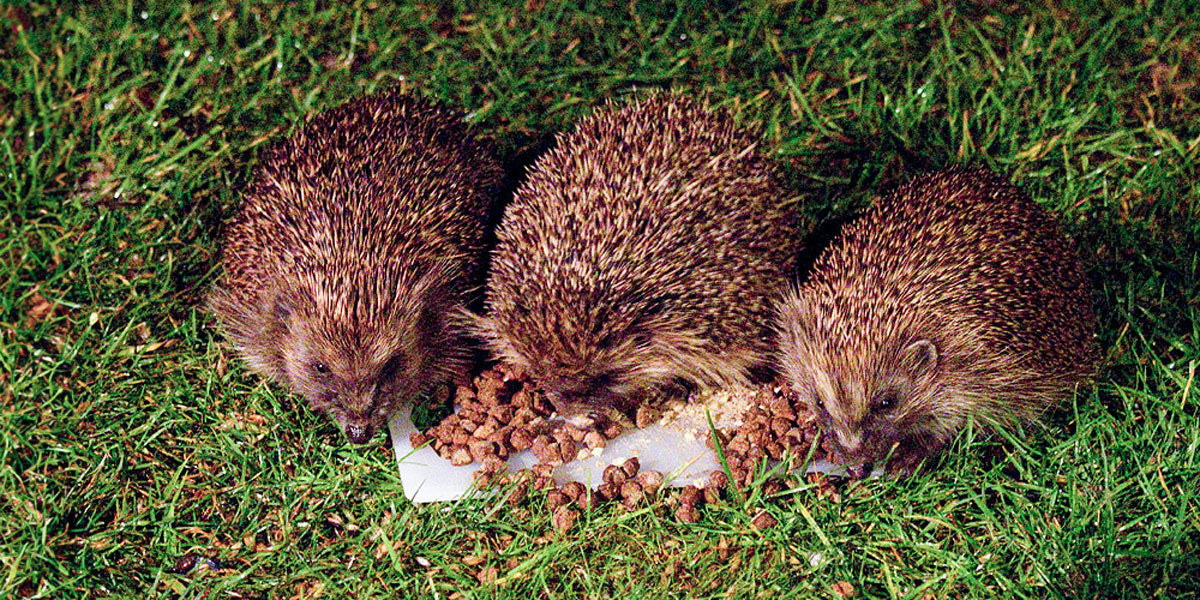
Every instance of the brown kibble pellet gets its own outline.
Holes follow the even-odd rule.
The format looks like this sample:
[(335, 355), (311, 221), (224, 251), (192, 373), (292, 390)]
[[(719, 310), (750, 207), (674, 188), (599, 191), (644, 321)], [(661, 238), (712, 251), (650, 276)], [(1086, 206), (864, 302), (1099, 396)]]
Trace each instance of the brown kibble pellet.
[(468, 449), (464, 446), (455, 446), (451, 451), (449, 459), (453, 466), (462, 466), (471, 463), (473, 459)]
[(485, 489), (490, 487), (494, 481), (494, 474), (484, 470), (479, 470), (472, 473), (473, 486), (477, 489)]
[(635, 480), (630, 480), (621, 485), (620, 492), (621, 497), (627, 501), (635, 504), (641, 501), (644, 496), (644, 493), (640, 485)]
[(598, 486), (596, 492), (603, 500), (612, 500), (620, 496), (620, 487), (609, 482), (605, 482)]
[(643, 491), (648, 494), (655, 494), (662, 486), (664, 481), (664, 477), (661, 472), (650, 470), (639, 472), (636, 478)]
[(602, 476), (604, 482), (619, 486), (625, 482), (627, 478), (627, 476), (624, 470), (616, 465), (609, 465), (604, 470)]
[(784, 418), (776, 417), (771, 420), (771, 430), (776, 436), (784, 436), (788, 430), (792, 428), (792, 423)]
[(461, 405), (467, 402), (475, 399), (475, 392), (471, 385), (461, 385), (457, 386), (456, 385), (454, 403), (457, 405)]
[(588, 510), (591, 508), (596, 497), (597, 496), (585, 488), (584, 492), (576, 499), (577, 506), (582, 510)]
[(772, 401), (770, 410), (772, 414), (779, 418), (788, 419), (794, 419), (796, 415), (790, 402), (785, 398), (779, 398)]
[(579, 512), (566, 506), (561, 506), (554, 510), (552, 518), (553, 524), (555, 529), (560, 532), (564, 532), (570, 529), (575, 523), (580, 515)]
[(777, 520), (770, 514), (764, 511), (761, 511), (752, 519), (751, 524), (753, 528), (761, 530), (772, 528), (777, 524)]
[(733, 471), (735, 487), (740, 489), (751, 484), (753, 476), (753, 471), (746, 468), (743, 468)]
[(684, 486), (679, 493), (679, 500), (682, 504), (695, 506), (701, 503), (703, 499), (703, 492), (698, 488), (694, 486)]
[(571, 502), (571, 499), (564, 493), (558, 490), (552, 490), (547, 493), (546, 500), (548, 508), (552, 511)]
[(491, 566), (483, 567), (477, 572), (476, 577), (479, 582), (485, 584), (490, 584), (496, 581), (498, 574), (498, 568), (492, 564)]
[(511, 488), (506, 497), (506, 501), (509, 506), (516, 506), (520, 504), (527, 494), (529, 487), (529, 483), (524, 481), (520, 481)]
[(586, 493), (587, 489), (583, 484), (577, 481), (572, 481), (563, 485), (560, 490), (573, 501), (577, 500)]
[(716, 504), (720, 502), (721, 498), (721, 493), (719, 488), (706, 486), (703, 491), (705, 503), (710, 504)]
[(533, 438), (528, 430), (521, 428), (516, 428), (511, 433), (509, 441), (513, 449), (517, 451), (523, 451), (528, 449), (532, 446)]
[(431, 437), (423, 433), (414, 431), (410, 434), (409, 439), (411, 447), (418, 448), (430, 441)]
[(553, 473), (553, 466), (539, 463), (529, 467), (534, 476), (541, 477), (552, 477)]
[(578, 454), (578, 446), (573, 439), (568, 438), (568, 439), (560, 441), (558, 445), (559, 449), (559, 455), (562, 462), (569, 462), (567, 461), (575, 460)]
[(541, 435), (534, 439), (531, 448), (532, 453), (541, 463), (553, 465), (562, 463), (563, 459), (558, 442), (554, 441), (551, 438)]
[(662, 412), (649, 406), (643, 405), (637, 408), (635, 415), (635, 423), (638, 428), (644, 428), (656, 422), (661, 419)]
[(855, 586), (847, 581), (841, 581), (833, 584), (831, 587), (831, 591), (837, 596), (842, 599), (853, 598), (856, 594)]
[(722, 489), (727, 486), (729, 482), (729, 476), (723, 471), (715, 470), (710, 472), (706, 488)]
[(763, 486), (763, 494), (767, 496), (773, 496), (781, 493), (784, 489), (784, 485), (777, 480), (772, 479), (772, 480), (766, 482)]
[(589, 449), (602, 448), (606, 447), (607, 441), (603, 434), (597, 431), (590, 431), (583, 437), (583, 444)]
[(676, 508), (675, 515), (678, 521), (684, 523), (696, 523), (699, 519), (699, 512), (696, 506), (693, 504), (682, 503)]
[(531, 395), (528, 391), (522, 390), (513, 395), (511, 399), (512, 405), (517, 409), (531, 408), (533, 404), (533, 400)]
[(509, 422), (513, 419), (516, 409), (511, 405), (500, 405), (498, 406), (490, 407), (487, 414), (491, 418), (501, 423), (505, 423)]
[(496, 434), (499, 428), (494, 425), (489, 418), (488, 421), (474, 429), (473, 436), (478, 439), (490, 439)]
[(615, 438), (619, 436), (622, 432), (622, 428), (619, 424), (615, 423), (610, 423), (606, 425), (602, 432), (605, 437), (610, 440)]
[(627, 458), (621, 465), (621, 468), (627, 478), (634, 478), (640, 469), (640, 461), (636, 456)]
[(474, 439), (468, 442), (468, 451), (475, 462), (482, 462), (489, 457), (495, 457), (496, 449), (494, 443), (486, 440)]

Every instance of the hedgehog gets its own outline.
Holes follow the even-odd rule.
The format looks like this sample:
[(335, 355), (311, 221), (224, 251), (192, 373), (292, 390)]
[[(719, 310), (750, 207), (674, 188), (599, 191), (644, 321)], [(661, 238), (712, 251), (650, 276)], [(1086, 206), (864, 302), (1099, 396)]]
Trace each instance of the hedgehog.
[(524, 371), (544, 390), (562, 419), (583, 427), (630, 414), (651, 395), (677, 396), (690, 388), (741, 384), (769, 359), (772, 345), (770, 323), (776, 294), (791, 277), (800, 250), (801, 224), (797, 199), (785, 190), (774, 164), (759, 154), (756, 137), (732, 123), (730, 116), (677, 93), (661, 93), (620, 105), (611, 103), (579, 121), (571, 132), (558, 135), (554, 148), (535, 162), (502, 215), (485, 290), (486, 315), (477, 322), (478, 334), (495, 357)]
[(261, 159), (242, 204), (223, 232), (222, 275), (208, 295), (206, 303), (249, 368), (307, 398), (314, 410), (332, 415), (352, 443), (365, 443), (398, 406), (451, 380), (461, 380), (471, 360), (463, 316), (472, 289), (481, 287), (488, 215), (503, 176), (487, 144), (469, 135), (458, 112), (395, 91), (358, 98), (308, 120), (294, 135), (274, 145)]
[(887, 471), (910, 474), (926, 459), (936, 454), (970, 420), (987, 427), (1003, 427), (1036, 417), (1092, 378), (1098, 353), (1090, 287), (1077, 253), (1049, 213), (1004, 179), (988, 171), (959, 168), (918, 177), (879, 199), (867, 213), (847, 226), (814, 263), (806, 281), (786, 292), (776, 314), (779, 369), (794, 391), (811, 407), (819, 425), (851, 476), (861, 478), (889, 456)]

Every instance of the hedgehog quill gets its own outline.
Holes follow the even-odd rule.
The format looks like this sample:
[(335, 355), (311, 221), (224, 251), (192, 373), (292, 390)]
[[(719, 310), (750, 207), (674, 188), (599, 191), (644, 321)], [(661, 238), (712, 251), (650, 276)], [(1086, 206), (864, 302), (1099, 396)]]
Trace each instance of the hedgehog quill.
[(535, 165), (506, 210), (499, 227), (486, 290), (487, 317), (479, 321), (481, 336), (496, 357), (527, 371), (552, 400), (560, 416), (584, 426), (615, 410), (627, 415), (651, 392), (707, 385), (717, 386), (745, 381), (751, 369), (769, 361), (771, 313), (775, 296), (792, 274), (800, 247), (800, 221), (796, 198), (785, 191), (772, 163), (759, 154), (755, 137), (735, 126), (729, 117), (677, 94), (659, 94), (621, 106), (608, 106), (585, 118)]
[(311, 119), (293, 135), (266, 152), (241, 207), (225, 227), (221, 275), (206, 303), (246, 363), (255, 371), (306, 397), (315, 409), (333, 416), (352, 443), (365, 443), (398, 406), (443, 381), (461, 376), (470, 362), (460, 315), (484, 257), (485, 220), (502, 175), (487, 146), (470, 135), (456, 112), (401, 94), (387, 93), (354, 100)]
[(788, 295), (776, 315), (780, 338), (779, 367), (797, 393), (805, 399), (851, 475), (861, 477), (890, 454), (889, 471), (912, 472), (922, 460), (934, 454), (971, 419), (993, 427), (1033, 418), (1092, 377), (1098, 353), (1094, 335), (1096, 323), (1089, 287), (1077, 253), (1049, 213), (1009, 183), (989, 172), (958, 169), (918, 178), (881, 199), (860, 220), (848, 225), (815, 263), (808, 280)]

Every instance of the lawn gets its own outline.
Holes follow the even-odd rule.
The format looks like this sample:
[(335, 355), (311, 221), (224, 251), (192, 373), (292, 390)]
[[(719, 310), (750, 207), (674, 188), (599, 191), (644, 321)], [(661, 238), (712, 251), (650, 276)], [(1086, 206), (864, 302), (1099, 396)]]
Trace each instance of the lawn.
[[(388, 5), (381, 1), (301, 2), (254, 6), (231, 2), (23, 3), (0, 12), (0, 596), (25, 598), (115, 597), (256, 598), (428, 597), (433, 598), (785, 598), (1200, 597), (1200, 183), (1200, 16), (1191, 2), (843, 2), (766, 0), (688, 5), (608, 1)], [(1006, 173), (1058, 216), (1081, 247), (1096, 292), (1103, 359), (1098, 385), (1009, 442), (964, 434), (934, 474), (841, 486), (836, 497), (806, 480), (771, 498), (757, 491), (704, 509), (697, 524), (678, 524), (662, 501), (629, 513), (619, 506), (594, 509), (566, 533), (556, 533), (538, 494), (516, 507), (484, 498), (451, 505), (414, 505), (405, 500), (386, 438), (356, 448), (300, 401), (250, 375), (197, 306), (213, 275), (220, 221), (235, 204), (261, 149), (310, 114), (357, 95), (396, 85), (461, 108), (516, 174), (563, 129), (604, 101), (667, 86), (703, 94), (761, 133), (813, 217), (825, 223), (860, 212), (876, 191), (921, 170), (953, 164), (985, 165)], [(776, 516), (777, 526), (760, 530), (749, 523), (759, 509)]]

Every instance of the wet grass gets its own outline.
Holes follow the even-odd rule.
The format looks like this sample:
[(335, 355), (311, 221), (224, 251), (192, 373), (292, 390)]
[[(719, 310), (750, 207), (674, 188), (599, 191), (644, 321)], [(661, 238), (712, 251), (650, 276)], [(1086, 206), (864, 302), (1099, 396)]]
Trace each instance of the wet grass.
[[(1053, 9), (1001, 2), (959, 3), (724, 2), (713, 6), (600, 2), (552, 4), (531, 0), (525, 4), (227, 3), (24, 4), (0, 10), (0, 486), (0, 595), (45, 598), (162, 595), (189, 597), (837, 597), (848, 590), (867, 598), (1194, 597), (1200, 594), (1200, 384), (1195, 378), (1200, 349), (1200, 27), (1189, 2), (1057, 3)], [(450, 506), (414, 506), (405, 500), (386, 441), (354, 448), (295, 399), (247, 374), (196, 307), (199, 293), (210, 281), (219, 224), (244, 184), (260, 147), (312, 112), (393, 85), (459, 106), (512, 164), (520, 163), (600, 102), (652, 88), (677, 87), (703, 94), (758, 128), (818, 220), (846, 217), (866, 206), (872, 193), (922, 169), (966, 163), (1001, 169), (1057, 213), (1081, 247), (1096, 288), (1105, 360), (1099, 386), (1008, 445), (966, 435), (934, 475), (844, 487), (836, 499), (806, 482), (770, 500), (759, 494), (705, 510), (696, 525), (679, 525), (661, 504), (632, 513), (606, 508), (589, 513), (567, 534), (555, 534), (539, 496), (514, 509), (481, 499)], [(760, 532), (749, 524), (758, 509), (773, 513), (779, 525)]]

